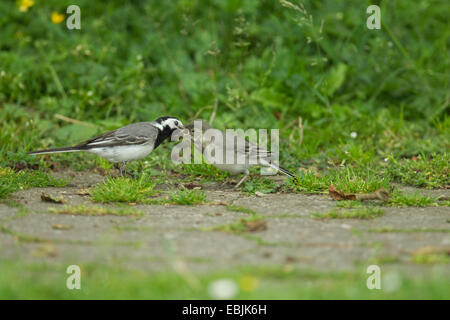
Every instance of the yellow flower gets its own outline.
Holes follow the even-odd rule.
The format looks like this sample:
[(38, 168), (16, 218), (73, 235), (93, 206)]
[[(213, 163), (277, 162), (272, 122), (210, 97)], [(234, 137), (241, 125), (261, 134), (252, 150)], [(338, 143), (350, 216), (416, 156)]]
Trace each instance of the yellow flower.
[(57, 24), (59, 24), (64, 21), (65, 17), (65, 14), (61, 14), (57, 12), (52, 12), (51, 18), (52, 22), (52, 23)]
[(28, 11), (28, 9), (34, 5), (34, 0), (19, 0), (17, 3), (19, 7), (19, 11), (24, 12)]
[(250, 276), (245, 276), (240, 279), (240, 286), (243, 291), (248, 291), (246, 292), (254, 291), (259, 285), (259, 281), (257, 278)]

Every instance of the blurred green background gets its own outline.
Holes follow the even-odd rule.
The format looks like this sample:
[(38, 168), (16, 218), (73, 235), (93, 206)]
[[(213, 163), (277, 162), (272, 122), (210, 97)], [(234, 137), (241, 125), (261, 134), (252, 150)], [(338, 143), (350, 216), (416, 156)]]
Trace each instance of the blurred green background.
[[(201, 117), (209, 120), (214, 112), (214, 125), (219, 128), (280, 128), (282, 141), (280, 158), (290, 168), (330, 162), (365, 163), (390, 156), (402, 157), (446, 152), (449, 146), (449, 67), (448, 48), (449, 42), (448, 1), (431, 0), (359, 1), (287, 1), (220, 0), (184, 1), (42, 1), (21, 0), (0, 2), (0, 122), (0, 165), (11, 165), (21, 161), (40, 162), (24, 155), (25, 150), (68, 145), (104, 131), (137, 121), (150, 121), (162, 115), (177, 116), (185, 122)], [(71, 3), (81, 7), (81, 30), (68, 30), (63, 15)], [(382, 30), (368, 30), (366, 7), (377, 3), (381, 8)], [(63, 159), (72, 159), (78, 155), (63, 155)]]

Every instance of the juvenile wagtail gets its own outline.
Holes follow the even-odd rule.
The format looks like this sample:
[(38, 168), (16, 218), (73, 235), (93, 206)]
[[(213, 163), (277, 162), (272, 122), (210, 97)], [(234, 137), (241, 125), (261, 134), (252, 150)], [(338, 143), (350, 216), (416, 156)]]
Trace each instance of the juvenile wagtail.
[[(207, 162), (219, 169), (226, 171), (234, 175), (244, 173), (243, 178), (235, 185), (235, 189), (241, 185), (249, 175), (249, 169), (254, 166), (258, 165), (266, 167), (271, 167), (294, 179), (297, 179), (295, 175), (289, 171), (275, 164), (271, 158), (271, 153), (255, 144), (236, 134), (228, 131), (224, 132), (216, 129), (212, 129), (210, 125), (204, 120), (199, 119), (185, 126), (194, 140), (194, 144), (196, 148), (202, 152)], [(222, 150), (222, 155), (232, 154), (234, 161), (227, 164), (225, 160), (220, 163), (216, 163), (217, 158), (211, 157), (212, 153), (202, 151), (212, 147), (217, 150)], [(208, 130), (214, 130), (224, 139), (205, 139), (205, 131), (212, 133), (214, 132)], [(195, 129), (194, 122), (201, 122), (202, 133), (195, 134)], [(209, 136), (216, 136), (215, 133)], [(251, 158), (255, 161), (250, 161)]]
[(151, 122), (141, 122), (128, 125), (95, 137), (71, 147), (67, 147), (44, 150), (40, 150), (28, 152), (29, 155), (35, 155), (83, 151), (93, 153), (109, 161), (117, 164), (121, 162), (120, 171), (124, 170), (127, 162), (140, 159), (146, 157), (176, 130), (184, 128), (182, 122), (178, 119), (174, 117), (169, 117), (161, 117)]

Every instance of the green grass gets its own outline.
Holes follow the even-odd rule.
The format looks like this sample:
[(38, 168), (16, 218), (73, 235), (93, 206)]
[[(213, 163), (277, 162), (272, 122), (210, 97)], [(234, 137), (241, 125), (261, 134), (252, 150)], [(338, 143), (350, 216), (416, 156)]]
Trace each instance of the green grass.
[(186, 188), (167, 193), (169, 194), (164, 198), (155, 198), (160, 192), (154, 189), (160, 180), (157, 178), (149, 176), (145, 174), (141, 174), (139, 178), (127, 178), (123, 177), (113, 178), (109, 178), (104, 182), (97, 185), (90, 191), (91, 199), (96, 202), (107, 203), (112, 202), (116, 202), (154, 204), (167, 204), (192, 205), (204, 203), (206, 198), (204, 191), (195, 189), (190, 190)]
[[(242, 191), (250, 195), (252, 195), (256, 193), (256, 192), (265, 193), (271, 193), (275, 192), (277, 187), (279, 187), (279, 185), (272, 180), (264, 177), (258, 176), (252, 176), (248, 178), (247, 178), (240, 187), (239, 186), (241, 192)], [(240, 176), (239, 179), (241, 178)]]
[(323, 193), (327, 192), (330, 185), (334, 185), (340, 191), (354, 193), (369, 193), (381, 188), (389, 190), (391, 181), (389, 176), (380, 174), (377, 167), (363, 166), (352, 167), (348, 166), (343, 168), (331, 168), (328, 173), (310, 171), (302, 172), (297, 176), (297, 180), (289, 180), (288, 186), (291, 190), (309, 193)]
[(420, 233), (424, 232), (424, 233), (428, 232), (445, 233), (450, 233), (450, 229), (442, 229), (436, 228), (438, 229), (426, 228), (403, 228), (405, 229), (399, 228), (385, 227), (383, 228), (377, 228), (369, 229), (369, 232), (378, 233)]
[(230, 233), (234, 233), (239, 234), (256, 231), (263, 231), (266, 227), (266, 222), (263, 216), (257, 215), (255, 214), (250, 217), (246, 218), (241, 218), (236, 222), (224, 225), (213, 227), (212, 230), (216, 231), (220, 231)]
[[(56, 163), (80, 170), (98, 166), (109, 167), (90, 154), (69, 154), (34, 157), (25, 155), (31, 149), (70, 145), (97, 134), (132, 122), (152, 120), (162, 115), (176, 115), (186, 122), (198, 118), (213, 119), (217, 128), (280, 128), (280, 163), (295, 172), (298, 167), (346, 165), (374, 165), (391, 156), (398, 164), (389, 169), (395, 179), (404, 183), (433, 188), (448, 185), (448, 173), (437, 163), (423, 161), (418, 174), (414, 174), (417, 163), (410, 158), (423, 154), (424, 159), (442, 159), (440, 163), (448, 162), (448, 138), (450, 123), (448, 116), (448, 76), (443, 70), (448, 70), (446, 1), (438, 0), (419, 6), (405, 0), (382, 2), (383, 24), (381, 32), (365, 28), (365, 9), (371, 1), (348, 4), (327, 0), (318, 5), (311, 1), (304, 1), (306, 13), (276, 1), (169, 2), (123, 3), (119, 2), (99, 3), (83, 0), (78, 3), (83, 9), (82, 31), (67, 30), (65, 23), (53, 24), (50, 17), (53, 11), (64, 12), (64, 5), (54, 0), (34, 4), (27, 12), (20, 12), (15, 1), (2, 2), (0, 9), (5, 14), (0, 24), (0, 37), (5, 40), (0, 46), (0, 121), (2, 125), (0, 136), (0, 166), (52, 167)], [(223, 181), (228, 175), (207, 166), (191, 166), (184, 169), (186, 173)], [(158, 148), (147, 160), (152, 168), (174, 169), (167, 155), (168, 149)], [(325, 188), (323, 182), (306, 179), (299, 188), (308, 192), (320, 192)], [(367, 189), (377, 184), (369, 181)]]
[(61, 179), (56, 179), (42, 171), (22, 171), (16, 172), (8, 168), (4, 169), (0, 168), (0, 198), (4, 198), (10, 194), (19, 190), (25, 190), (30, 188), (39, 187), (61, 187), (66, 186), (69, 181)]
[(239, 212), (249, 214), (255, 214), (257, 213), (253, 210), (252, 209), (241, 206), (233, 205), (227, 205), (226, 208), (227, 210), (235, 212)]
[(417, 264), (450, 264), (450, 252), (447, 250), (431, 247), (424, 247), (415, 251), (412, 255), (412, 261)]
[(204, 191), (200, 190), (193, 189), (191, 190), (184, 188), (184, 189), (173, 192), (169, 195), (169, 199), (164, 203), (176, 204), (181, 205), (192, 205), (201, 204), (205, 202), (206, 200), (206, 195)]
[(43, 238), (32, 235), (25, 234), (20, 232), (17, 232), (1, 224), (0, 225), (0, 233), (7, 234), (13, 236), (15, 240), (19, 242), (20, 243), (34, 243), (47, 242), (48, 240)]
[(449, 299), (448, 276), (437, 273), (432, 275), (411, 277), (401, 275), (393, 271), (387, 271), (381, 275), (389, 275), (395, 278), (395, 286), (382, 282), (382, 290), (368, 290), (366, 284), (368, 275), (363, 271), (354, 273), (344, 272), (327, 273), (310, 270), (302, 270), (290, 267), (263, 266), (247, 266), (225, 271), (181, 274), (171, 270), (153, 273), (150, 275), (146, 272), (107, 265), (91, 264), (81, 264), (81, 290), (68, 290), (65, 285), (68, 276), (66, 269), (68, 265), (29, 264), (2, 261), (0, 265), (2, 271), (0, 275), (0, 299), (7, 299), (203, 299), (213, 299), (210, 288), (215, 281), (227, 279), (237, 287), (236, 299), (397, 299)]
[(361, 201), (353, 200), (341, 200), (343, 201), (339, 201), (336, 203), (336, 207), (341, 208), (360, 208), (364, 206), (364, 205)]
[(142, 216), (142, 212), (133, 208), (114, 208), (94, 206), (84, 206), (80, 205), (78, 206), (64, 206), (61, 208), (51, 208), (48, 210), (52, 213), (60, 214), (77, 215), (100, 216), (106, 215), (129, 216), (135, 216), (140, 217)]
[(384, 214), (384, 212), (382, 209), (374, 207), (361, 207), (363, 208), (347, 209), (333, 209), (326, 213), (314, 213), (310, 216), (313, 218), (320, 219), (372, 219), (380, 216)]
[(200, 177), (205, 180), (220, 181), (218, 182), (226, 181), (231, 176), (226, 172), (218, 169), (212, 165), (205, 163), (200, 164), (185, 164), (180, 168), (178, 168), (178, 171), (187, 174), (191, 177)]
[(450, 160), (447, 152), (442, 154), (433, 154), (428, 156), (421, 154), (415, 159), (411, 159), (397, 160), (391, 157), (390, 160), (391, 164), (387, 168), (387, 172), (398, 182), (418, 187), (435, 188), (444, 188), (450, 186), (450, 173), (449, 164)]
[(121, 177), (115, 178), (109, 178), (104, 182), (97, 185), (90, 191), (91, 199), (96, 202), (100, 202), (104, 203), (111, 202), (117, 202), (140, 203), (150, 200), (148, 199), (158, 193), (154, 189), (158, 182), (155, 178), (150, 177), (146, 175), (141, 175), (138, 179)]
[(407, 207), (421, 207), (438, 206), (437, 199), (433, 197), (424, 196), (418, 193), (410, 194), (397, 191), (393, 193), (391, 198), (387, 202), (390, 206)]

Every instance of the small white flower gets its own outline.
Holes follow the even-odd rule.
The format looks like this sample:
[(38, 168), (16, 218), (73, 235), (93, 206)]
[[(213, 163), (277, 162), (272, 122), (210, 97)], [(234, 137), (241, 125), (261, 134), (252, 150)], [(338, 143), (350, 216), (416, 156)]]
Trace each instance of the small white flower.
[(0, 74), (1, 77), (4, 77), (6, 74), (4, 70), (2, 70)]
[(137, 55), (136, 59), (137, 57), (137, 60), (140, 60), (138, 61), (142, 60), (142, 55)]
[(384, 158), (384, 162), (388, 162), (390, 160), (388, 158)]
[(357, 137), (357, 132), (351, 132), (350, 137), (354, 139)]
[(88, 96), (92, 96), (93, 94), (93, 92), (92, 91), (88, 91), (87, 94)]
[(210, 295), (213, 299), (230, 299), (234, 298), (238, 291), (238, 287), (237, 285), (233, 280), (229, 279), (221, 279), (215, 281), (211, 283), (208, 290)]

